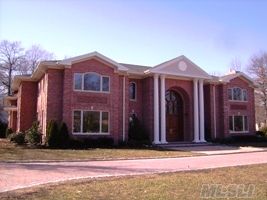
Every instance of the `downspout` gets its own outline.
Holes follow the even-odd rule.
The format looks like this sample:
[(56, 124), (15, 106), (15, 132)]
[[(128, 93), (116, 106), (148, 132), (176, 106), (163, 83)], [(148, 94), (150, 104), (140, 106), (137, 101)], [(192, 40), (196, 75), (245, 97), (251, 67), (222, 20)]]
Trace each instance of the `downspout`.
[(213, 88), (213, 96), (214, 106), (213, 104), (214, 108), (214, 136), (215, 140), (217, 137), (217, 133), (216, 118), (216, 100), (215, 96), (216, 98), (215, 91), (216, 91), (215, 88), (216, 85), (214, 83)]
[(123, 101), (122, 102), (123, 106), (122, 104), (123, 110), (123, 114), (122, 112), (123, 117), (122, 121), (122, 125), (123, 139), (122, 137), (124, 143), (125, 141), (125, 74), (123, 77)]

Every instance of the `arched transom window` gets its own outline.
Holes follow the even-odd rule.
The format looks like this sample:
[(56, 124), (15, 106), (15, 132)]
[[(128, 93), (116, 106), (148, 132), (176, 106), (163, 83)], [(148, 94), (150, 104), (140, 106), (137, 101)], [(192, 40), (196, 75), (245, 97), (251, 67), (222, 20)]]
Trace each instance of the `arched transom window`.
[(228, 98), (229, 100), (240, 101), (247, 101), (247, 91), (246, 89), (242, 89), (238, 87), (232, 87), (234, 88), (229, 88), (228, 91)]
[(170, 90), (169, 92), (169, 89), (166, 93), (165, 99), (166, 101), (166, 113), (169, 114), (174, 114), (174, 115), (178, 114), (178, 112), (182, 110), (182, 100), (180, 95), (179, 95), (174, 91)]
[(77, 90), (90, 91), (109, 92), (110, 88), (109, 77), (107, 76), (103, 76), (99, 74), (91, 72), (89, 73), (75, 73), (74, 76), (74, 89)]

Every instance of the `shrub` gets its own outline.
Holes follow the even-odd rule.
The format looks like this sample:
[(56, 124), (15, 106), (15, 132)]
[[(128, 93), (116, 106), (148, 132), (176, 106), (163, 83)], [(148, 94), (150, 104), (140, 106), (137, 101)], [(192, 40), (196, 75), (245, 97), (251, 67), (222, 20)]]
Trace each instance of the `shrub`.
[(31, 128), (26, 131), (26, 140), (31, 144), (32, 144), (36, 145), (41, 143), (41, 134), (39, 130), (39, 122), (36, 121), (35, 123), (34, 121), (31, 127)]
[(259, 131), (263, 134), (261, 135), (267, 137), (267, 126), (263, 126), (265, 127), (260, 128), (260, 130)]
[(128, 137), (129, 135), (129, 144), (131, 144), (137, 142), (138, 145), (143, 144), (149, 144), (149, 138), (147, 132), (144, 127), (136, 116), (137, 115), (132, 115), (131, 120), (129, 124), (129, 132)]
[(108, 148), (113, 147), (114, 143), (114, 142), (113, 138), (108, 137), (105, 137), (101, 138), (94, 138), (96, 139), (91, 138), (75, 139), (71, 139), (69, 145), (71, 147), (77, 149), (94, 148), (100, 147), (104, 147)]
[(9, 135), (10, 141), (11, 141), (19, 145), (21, 145), (25, 143), (25, 133), (21, 132), (17, 133), (13, 133)]
[(61, 122), (59, 126), (59, 147), (61, 147), (65, 148), (69, 146), (70, 141), (67, 125), (63, 122)]
[(60, 137), (59, 136), (59, 132), (57, 122), (53, 120), (51, 120), (48, 124), (47, 129), (46, 144), (50, 147), (54, 148), (59, 146), (59, 141)]
[(7, 125), (6, 123), (0, 121), (0, 138), (5, 138), (6, 137), (6, 133)]
[(14, 131), (10, 128), (7, 128), (6, 131), (5, 135), (6, 133), (6, 138), (10, 138), (9, 137), (13, 132)]

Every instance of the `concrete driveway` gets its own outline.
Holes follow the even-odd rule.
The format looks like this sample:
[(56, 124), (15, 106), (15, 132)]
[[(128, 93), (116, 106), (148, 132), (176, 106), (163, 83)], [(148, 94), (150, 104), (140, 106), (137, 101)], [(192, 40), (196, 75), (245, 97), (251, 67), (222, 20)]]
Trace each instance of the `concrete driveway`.
[(253, 152), (249, 153), (245, 153), (222, 155), (199, 156), (195, 157), (170, 158), (156, 159), (125, 160), (109, 161), (98, 161), (76, 162), (49, 162), (15, 163), (8, 163), (0, 162), (0, 192), (10, 191), (16, 189), (25, 188), (42, 184), (60, 182), (69, 180), (91, 178), (118, 176), (135, 175), (181, 171), (206, 169), (223, 167), (245, 165), (267, 163), (267, 152)]

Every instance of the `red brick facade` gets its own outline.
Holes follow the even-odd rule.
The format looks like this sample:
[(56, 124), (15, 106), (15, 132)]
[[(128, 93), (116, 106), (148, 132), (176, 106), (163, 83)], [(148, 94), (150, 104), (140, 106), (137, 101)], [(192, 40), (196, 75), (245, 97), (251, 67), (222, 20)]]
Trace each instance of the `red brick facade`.
[[(35, 120), (39, 120), (44, 137), (46, 133), (46, 125), (50, 120), (63, 121), (67, 124), (71, 136), (77, 138), (90, 137), (94, 138), (103, 137), (113, 138), (115, 144), (128, 139), (128, 129), (129, 119), (132, 114), (135, 114), (145, 127), (150, 137), (153, 142), (154, 130), (154, 87), (153, 76), (149, 75), (143, 76), (131, 76), (131, 74), (119, 71), (114, 64), (97, 58), (93, 58), (73, 63), (65, 67), (47, 68), (37, 81), (21, 81), (18, 88), (17, 101), (10, 101), (11, 105), (17, 106), (17, 111), (10, 111), (9, 122), (9, 127), (21, 131), (27, 130)], [(249, 134), (255, 134), (255, 124), (254, 89), (249, 82), (240, 76), (230, 80), (229, 82), (211, 82), (207, 79), (204, 85), (205, 139), (223, 138), (230, 135), (229, 128), (229, 116), (234, 115), (244, 115), (248, 117), (249, 129)], [(167, 77), (165, 81), (165, 91), (171, 90), (177, 93), (181, 96), (183, 103), (183, 141), (192, 141), (194, 138), (194, 94), (193, 79), (188, 78), (184, 79)], [(96, 111), (103, 111), (109, 113), (109, 134), (101, 135), (72, 134), (73, 130), (73, 110)], [(74, 73), (87, 73), (93, 72), (105, 77), (109, 77), (109, 92), (95, 92), (76, 90), (74, 88)], [(228, 88), (237, 87), (247, 90), (248, 101), (240, 102), (228, 100)], [(136, 100), (130, 100), (129, 95), (129, 86), (133, 81), (136, 85)]]

